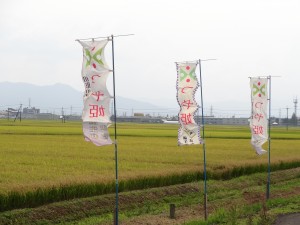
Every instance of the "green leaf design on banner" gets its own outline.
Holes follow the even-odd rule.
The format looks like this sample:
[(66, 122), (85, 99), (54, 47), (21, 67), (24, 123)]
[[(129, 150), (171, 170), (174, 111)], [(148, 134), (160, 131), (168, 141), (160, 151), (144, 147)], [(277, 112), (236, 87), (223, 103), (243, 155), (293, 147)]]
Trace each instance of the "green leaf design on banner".
[(253, 96), (260, 92), (261, 93), (265, 96), (266, 94), (265, 89), (266, 85), (265, 84), (261, 86), (263, 87), (259, 87), (254, 84), (253, 85), (253, 89), (256, 89), (254, 90), (253, 91)]
[(104, 65), (104, 62), (103, 64), (101, 53), (102, 55), (103, 48), (100, 49), (94, 54), (92, 58), (99, 64), (100, 64)]
[(191, 70), (190, 73), (185, 72), (183, 69), (180, 69), (180, 75), (181, 73), (180, 81), (184, 80), (185, 78), (189, 76), (191, 78), (194, 80), (196, 80), (195, 73), (195, 68)]
[(100, 49), (92, 55), (90, 51), (87, 49), (86, 48), (85, 53), (87, 60), (85, 67), (86, 65), (86, 67), (91, 65), (91, 61), (92, 59), (96, 61), (99, 64), (104, 65), (102, 57), (101, 53), (102, 55), (103, 48)]
[(87, 67), (88, 66), (91, 64), (91, 57), (92, 59), (90, 51), (86, 49), (85, 52), (86, 58), (87, 56), (87, 61), (85, 66)]

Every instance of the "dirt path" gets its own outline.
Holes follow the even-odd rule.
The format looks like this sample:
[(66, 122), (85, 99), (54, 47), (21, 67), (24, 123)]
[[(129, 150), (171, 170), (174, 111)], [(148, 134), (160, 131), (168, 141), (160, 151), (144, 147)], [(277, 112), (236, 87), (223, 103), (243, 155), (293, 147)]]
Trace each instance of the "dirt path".
[[(176, 207), (176, 214), (175, 219), (170, 219), (168, 210), (163, 213), (155, 215), (149, 215), (151, 214), (137, 216), (130, 219), (124, 220), (122, 221), (122, 225), (180, 225), (184, 223), (192, 220), (196, 220), (203, 219), (203, 206), (197, 205), (189, 205), (191, 206), (180, 207)], [(249, 191), (245, 184), (241, 183), (239, 188), (243, 191), (243, 200), (240, 199), (239, 202), (244, 201), (249, 204), (261, 203), (265, 196), (264, 192)], [(294, 213), (296, 214), (282, 215), (278, 216), (276, 222), (272, 225), (300, 225), (300, 213)], [(272, 192), (271, 195), (272, 198), (286, 198), (294, 196), (298, 196), (300, 193), (300, 187), (294, 187), (287, 191), (282, 191)], [(215, 205), (212, 201), (209, 205), (209, 214), (213, 213), (216, 209), (222, 207), (227, 208), (225, 207), (232, 204), (236, 204), (233, 199), (223, 199), (223, 204)], [(278, 185), (288, 177), (286, 176), (295, 176), (291, 173), (287, 173), (287, 171), (282, 171), (273, 173), (273, 181), (276, 181), (277, 185)], [(223, 188), (228, 185), (231, 185), (230, 181), (221, 183)], [(299, 168), (288, 171), (290, 172), (292, 171), (296, 174), (299, 174), (300, 168)], [(187, 191), (194, 191), (198, 192), (198, 190), (191, 189)], [(174, 191), (169, 190), (170, 194)], [(181, 188), (186, 191), (182, 186)]]
[(299, 225), (300, 223), (300, 213), (293, 213), (295, 214), (282, 215), (278, 216), (278, 217), (273, 225)]
[(193, 220), (200, 219), (199, 214), (199, 212), (203, 212), (203, 208), (199, 206), (193, 206), (189, 207), (185, 207), (177, 209), (176, 210), (176, 214), (174, 219), (170, 218), (168, 212), (157, 215), (153, 215), (139, 216), (126, 221), (122, 222), (122, 225), (180, 225), (186, 222)]

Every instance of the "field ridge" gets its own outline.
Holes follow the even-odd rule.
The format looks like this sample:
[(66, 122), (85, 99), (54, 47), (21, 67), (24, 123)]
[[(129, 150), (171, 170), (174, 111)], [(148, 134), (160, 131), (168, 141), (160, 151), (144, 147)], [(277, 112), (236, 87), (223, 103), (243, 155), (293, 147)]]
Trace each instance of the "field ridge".
[[(149, 225), (164, 224), (181, 224), (190, 220), (196, 220), (203, 221), (203, 207), (201, 201), (203, 182), (196, 182), (142, 190), (120, 193), (120, 199), (119, 206), (122, 224), (127, 225), (143, 224), (146, 220)], [(30, 208), (19, 210), (14, 210), (0, 213), (0, 224), (4, 225), (15, 224), (13, 225), (29, 224), (33, 225), (42, 224), (111, 224), (114, 207), (114, 193), (100, 196), (49, 204), (35, 208)], [(209, 212), (209, 219), (215, 224), (223, 224), (233, 219), (241, 219), (245, 220), (251, 217), (255, 219), (262, 209), (262, 205), (265, 201), (265, 183), (266, 173), (259, 173), (245, 176), (225, 181), (218, 181), (212, 180), (208, 182)], [(299, 205), (300, 201), (299, 195), (300, 191), (299, 186), (300, 168), (272, 172), (271, 198), (267, 203), (268, 216), (274, 219), (276, 215), (289, 208), (293, 212), (300, 211)], [(176, 220), (169, 219), (168, 214), (168, 207), (170, 203), (176, 203)], [(237, 218), (231, 218), (233, 212), (236, 213)], [(200, 222), (190, 223), (193, 224), (200, 224)]]

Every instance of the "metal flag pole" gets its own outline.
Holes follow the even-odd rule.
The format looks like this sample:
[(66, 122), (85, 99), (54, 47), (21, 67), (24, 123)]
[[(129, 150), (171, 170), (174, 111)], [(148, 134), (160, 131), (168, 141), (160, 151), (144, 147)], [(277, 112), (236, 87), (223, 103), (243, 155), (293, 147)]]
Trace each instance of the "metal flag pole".
[(204, 215), (206, 221), (208, 216), (207, 209), (207, 182), (206, 165), (206, 149), (205, 136), (205, 132), (204, 115), (203, 98), (203, 87), (202, 82), (201, 65), (201, 61), (199, 58), (199, 67), (200, 81), (201, 97), (201, 101), (202, 119), (202, 135), (203, 145), (202, 143), (203, 148), (203, 152), (204, 168), (204, 205)]
[[(268, 99), (269, 103), (268, 122), (268, 174), (267, 179), (266, 196), (267, 201), (270, 197), (270, 185), (271, 161), (271, 77), (281, 77), (279, 76), (267, 76), (266, 78), (268, 79), (269, 83), (269, 91), (268, 89), (269, 94)], [(252, 113), (252, 118), (253, 116), (253, 111)], [(250, 77), (249, 77), (250, 79), (252, 78)]]
[(118, 155), (117, 136), (117, 125), (116, 106), (116, 96), (115, 89), (116, 85), (115, 80), (115, 75), (114, 56), (114, 37), (115, 36), (111, 35), (112, 47), (112, 59), (113, 77), (113, 90), (114, 108), (114, 116), (115, 124), (114, 129), (115, 139), (114, 143), (115, 147), (115, 188), (116, 194), (115, 201), (116, 206), (115, 207), (115, 225), (118, 225), (118, 206), (119, 202), (118, 189)]
[(77, 39), (74, 41), (86, 40), (90, 40), (94, 41), (96, 39), (103, 39), (105, 38), (111, 41), (112, 41), (112, 63), (113, 83), (113, 96), (114, 104), (113, 102), (114, 110), (114, 118), (115, 124), (114, 129), (115, 139), (114, 143), (115, 149), (115, 183), (116, 199), (115, 204), (116, 204), (115, 208), (114, 217), (114, 224), (117, 225), (118, 225), (118, 216), (119, 206), (118, 208), (119, 202), (119, 198), (118, 194), (119, 190), (118, 177), (118, 154), (117, 135), (117, 121), (116, 102), (116, 95), (115, 91), (116, 89), (115, 74), (114, 55), (114, 37), (117, 37), (130, 36), (135, 34), (123, 34), (121, 35), (114, 35), (103, 37), (87, 38), (81, 39)]
[(203, 148), (203, 152), (204, 168), (204, 172), (203, 170), (204, 176), (204, 215), (206, 221), (208, 219), (207, 202), (207, 180), (206, 161), (206, 152), (205, 133), (205, 126), (204, 115), (203, 96), (203, 89), (202, 80), (201, 65), (201, 61), (206, 61), (215, 60), (217, 59), (208, 59), (202, 60), (200, 59), (198, 60), (199, 64), (200, 83), (201, 102), (202, 118), (202, 126), (203, 124), (202, 131), (202, 135), (203, 145), (202, 143)]
[(268, 76), (269, 84), (269, 108), (268, 125), (268, 173), (267, 184), (266, 199), (268, 200), (270, 196), (270, 177), (271, 167), (270, 163), (271, 151), (271, 76)]

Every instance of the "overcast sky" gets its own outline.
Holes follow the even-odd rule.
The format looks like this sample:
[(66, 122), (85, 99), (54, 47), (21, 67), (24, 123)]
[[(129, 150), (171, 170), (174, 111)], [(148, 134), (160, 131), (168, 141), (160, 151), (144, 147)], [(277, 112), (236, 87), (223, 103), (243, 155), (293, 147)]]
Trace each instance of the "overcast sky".
[[(237, 110), (247, 110), (250, 106), (249, 76), (282, 76), (272, 78), (272, 103), (273, 115), (278, 116), (280, 107), (284, 116), (286, 106), (293, 108), (293, 98), (300, 95), (300, 0), (253, 0), (249, 1), (237, 0), (175, 0), (169, 1), (157, 0), (41, 0), (0, 0), (0, 81), (23, 82), (41, 85), (60, 83), (68, 84), (78, 90), (83, 91), (84, 87), (81, 78), (82, 48), (74, 39), (124, 34), (136, 34), (132, 36), (115, 38), (116, 95), (139, 100), (145, 100), (158, 106), (176, 107), (176, 67), (174, 62), (215, 58), (215, 61), (202, 62), (204, 104), (208, 108), (212, 105), (216, 112), (233, 108)], [(109, 44), (106, 52), (108, 64), (111, 64), (111, 50)]]

